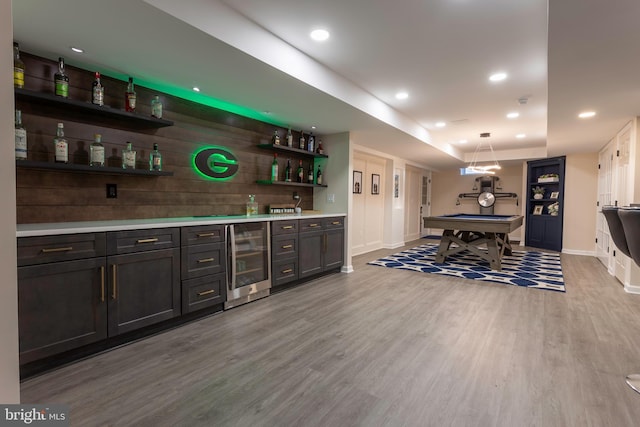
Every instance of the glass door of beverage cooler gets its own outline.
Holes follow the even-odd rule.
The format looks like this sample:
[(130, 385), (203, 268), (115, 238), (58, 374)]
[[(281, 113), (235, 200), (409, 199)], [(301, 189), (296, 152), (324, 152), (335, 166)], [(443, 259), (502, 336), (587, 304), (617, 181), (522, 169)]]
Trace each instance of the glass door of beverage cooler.
[(227, 226), (227, 243), (229, 247), (228, 277), (227, 288), (227, 301), (225, 305), (225, 309), (234, 307), (269, 295), (271, 286), (270, 255), (270, 240), (268, 223), (264, 222), (237, 224)]

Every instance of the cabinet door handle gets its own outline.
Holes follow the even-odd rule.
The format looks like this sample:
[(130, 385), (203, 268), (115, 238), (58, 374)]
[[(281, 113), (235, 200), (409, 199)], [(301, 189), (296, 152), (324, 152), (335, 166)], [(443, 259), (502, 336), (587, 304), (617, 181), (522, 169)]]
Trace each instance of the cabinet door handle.
[(215, 290), (211, 289), (209, 290), (208, 290), (200, 292), (197, 293), (198, 296), (202, 296), (211, 294), (215, 293)]
[(200, 259), (196, 262), (199, 263), (204, 263), (216, 261), (215, 260), (214, 258), (206, 258), (204, 259)]
[(139, 239), (138, 238), (137, 243), (151, 243), (156, 242), (160, 239), (156, 238), (150, 238), (146, 239)]
[(283, 270), (280, 272), (283, 274), (287, 274), (293, 272), (293, 269), (289, 269), (291, 268)]
[(69, 251), (73, 250), (73, 247), (69, 246), (69, 247), (49, 248), (44, 248), (41, 250), (43, 254), (44, 253), (49, 253), (62, 252)]
[(197, 236), (198, 238), (203, 237), (211, 237), (215, 236), (215, 234), (214, 232), (210, 232), (208, 233), (198, 233)]
[(285, 230), (289, 229), (293, 229), (294, 227), (291, 225), (287, 225), (289, 226), (282, 226), (281, 229)]
[(114, 301), (117, 297), (117, 265), (113, 263), (112, 268), (113, 281), (112, 298)]
[(334, 221), (333, 220), (332, 225), (339, 225), (342, 223), (339, 221)]
[(100, 299), (102, 303), (103, 302), (105, 301), (105, 268), (104, 266), (100, 266), (101, 282), (101, 295)]
[(293, 247), (293, 245), (289, 244), (288, 245), (284, 245), (280, 247), (283, 249), (289, 249)]
[(316, 223), (311, 223), (313, 224), (309, 224), (309, 227), (317, 227), (320, 225)]

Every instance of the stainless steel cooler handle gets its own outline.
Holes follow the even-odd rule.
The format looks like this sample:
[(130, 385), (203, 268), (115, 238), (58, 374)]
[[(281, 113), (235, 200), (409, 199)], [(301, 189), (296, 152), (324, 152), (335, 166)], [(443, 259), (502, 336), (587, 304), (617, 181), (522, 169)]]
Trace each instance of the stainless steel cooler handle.
[(226, 225), (227, 240), (229, 249), (230, 257), (228, 257), (230, 265), (228, 265), (227, 284), (227, 288), (231, 291), (235, 290), (236, 286), (236, 248), (235, 239), (234, 224), (230, 225)]

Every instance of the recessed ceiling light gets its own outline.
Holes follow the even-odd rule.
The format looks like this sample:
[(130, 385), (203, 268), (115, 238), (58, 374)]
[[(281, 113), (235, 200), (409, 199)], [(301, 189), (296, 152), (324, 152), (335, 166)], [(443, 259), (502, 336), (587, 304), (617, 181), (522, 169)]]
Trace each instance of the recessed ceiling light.
[(595, 116), (596, 114), (596, 112), (592, 111), (586, 111), (581, 113), (577, 116), (580, 118), (590, 118)]
[(519, 139), (525, 138), (526, 136), (526, 134), (522, 133), (518, 134), (515, 137)]
[(507, 78), (507, 74), (504, 72), (493, 73), (489, 78), (489, 80), (493, 82), (498, 82), (506, 79)]
[(441, 128), (446, 126), (446, 123), (441, 121), (440, 122), (436, 122), (435, 125), (436, 127)]
[(200, 92), (200, 88), (195, 86), (191, 89), (193, 89), (193, 91), (198, 92)]
[(401, 91), (397, 93), (396, 93), (395, 97), (397, 98), (395, 99), (402, 100), (407, 99), (409, 96), (407, 92)]
[(83, 49), (76, 47), (72, 47), (74, 46), (70, 47), (70, 49), (74, 52), (79, 53), (83, 53), (84, 51)]
[(466, 144), (468, 141), (466, 139), (462, 139), (458, 141), (460, 142), (458, 143), (462, 144)]
[(520, 114), (517, 112), (509, 112), (506, 117), (510, 119), (513, 119), (518, 118)]
[(312, 31), (311, 30), (310, 36), (313, 40), (318, 41), (326, 41), (330, 36), (329, 32), (325, 29), (316, 29)]
[(314, 129), (315, 131), (316, 127), (314, 124), (312, 127), (311, 125), (311, 129)]

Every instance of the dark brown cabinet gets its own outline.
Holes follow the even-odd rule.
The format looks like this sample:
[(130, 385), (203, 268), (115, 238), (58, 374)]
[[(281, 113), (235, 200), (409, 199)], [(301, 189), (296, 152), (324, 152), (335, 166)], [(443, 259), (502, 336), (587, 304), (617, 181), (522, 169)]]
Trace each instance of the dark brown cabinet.
[(225, 234), (225, 227), (221, 225), (212, 225), (210, 226), (193, 226), (181, 228), (181, 277), (182, 313), (185, 314), (207, 308), (217, 307), (221, 311), (226, 300), (226, 282), (227, 260)]
[(343, 265), (344, 255), (344, 217), (332, 217), (332, 218), (300, 220), (299, 249), (299, 278), (308, 277), (323, 272), (339, 268)]
[(105, 238), (104, 233), (88, 233), (75, 235), (35, 237), (18, 239), (18, 296), (20, 360), (23, 364), (105, 339), (107, 335), (107, 324)]
[(297, 219), (295, 220), (288, 220), (276, 221), (272, 223), (271, 234), (272, 280), (272, 287), (276, 288), (279, 286), (293, 282), (299, 278), (298, 267), (299, 242), (298, 227), (299, 223)]

